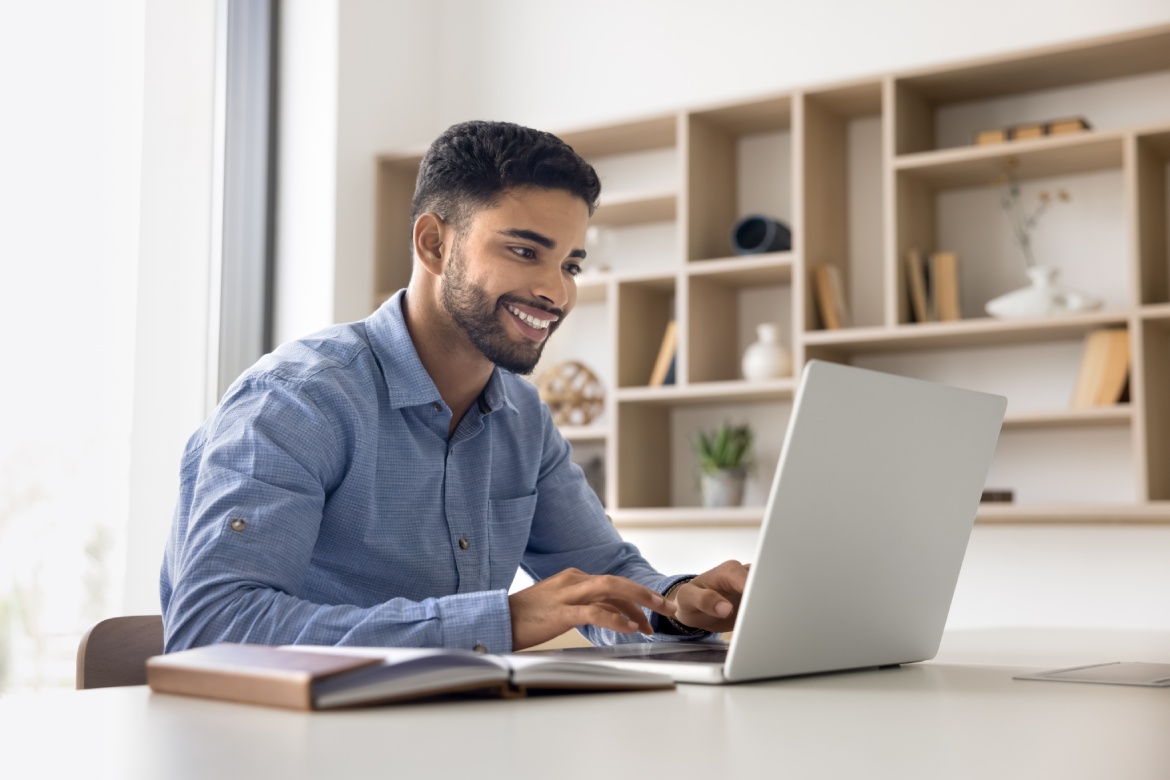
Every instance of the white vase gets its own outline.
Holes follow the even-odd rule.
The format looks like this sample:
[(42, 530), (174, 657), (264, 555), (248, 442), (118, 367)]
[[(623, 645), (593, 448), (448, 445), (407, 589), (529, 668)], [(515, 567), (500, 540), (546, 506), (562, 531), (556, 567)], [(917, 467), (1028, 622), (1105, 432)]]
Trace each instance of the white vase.
[(752, 343), (744, 352), (741, 367), (744, 378), (751, 380), (759, 380), (789, 376), (792, 372), (792, 362), (790, 353), (780, 342), (778, 325), (772, 323), (757, 324), (757, 341)]
[(999, 318), (1018, 318), (1056, 316), (1093, 310), (1101, 306), (1102, 302), (1093, 296), (1066, 288), (1057, 284), (1058, 269), (1045, 266), (1036, 266), (1026, 270), (1031, 282), (1029, 286), (1010, 292), (989, 301), (985, 307), (986, 313)]

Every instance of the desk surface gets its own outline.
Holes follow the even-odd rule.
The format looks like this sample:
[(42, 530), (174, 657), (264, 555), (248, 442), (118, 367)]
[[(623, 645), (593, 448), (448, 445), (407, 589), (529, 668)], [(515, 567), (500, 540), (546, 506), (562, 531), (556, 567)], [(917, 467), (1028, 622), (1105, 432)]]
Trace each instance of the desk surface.
[(591, 777), (659, 772), (677, 760), (685, 772), (744, 772), (748, 776), (907, 778), (1170, 778), (1170, 690), (1082, 684), (1012, 681), (1020, 671), (1116, 660), (1170, 661), (1170, 633), (981, 631), (949, 633), (936, 661), (894, 669), (717, 687), (687, 685), (665, 692), (552, 696), (525, 700), (428, 703), (329, 713), (303, 713), (151, 693), (144, 687), (17, 695), (0, 698), (0, 760), (6, 776), (13, 765), (40, 777), (170, 778), (462, 778)]

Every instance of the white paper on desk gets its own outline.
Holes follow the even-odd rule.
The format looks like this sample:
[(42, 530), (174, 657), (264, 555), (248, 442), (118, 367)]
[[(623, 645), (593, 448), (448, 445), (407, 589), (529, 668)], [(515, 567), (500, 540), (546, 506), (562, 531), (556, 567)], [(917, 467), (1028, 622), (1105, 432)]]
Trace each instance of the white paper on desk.
[(1054, 670), (1027, 675), (1022, 675), (1012, 678), (1019, 680), (1059, 681), (1154, 687), (1170, 687), (1170, 664), (1134, 662), (1112, 662), (1108, 663)]

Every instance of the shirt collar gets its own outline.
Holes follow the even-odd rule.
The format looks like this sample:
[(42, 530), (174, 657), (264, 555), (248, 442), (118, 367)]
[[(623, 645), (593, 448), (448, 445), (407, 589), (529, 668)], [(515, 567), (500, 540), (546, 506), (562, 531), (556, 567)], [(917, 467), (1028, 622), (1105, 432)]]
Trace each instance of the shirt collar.
[[(431, 404), (441, 399), (436, 386), (422, 364), (406, 326), (402, 306), (405, 299), (406, 290), (402, 288), (366, 319), (365, 324), (370, 345), (380, 365), (387, 389), (390, 406), (396, 408)], [(480, 396), (480, 408), (485, 414), (503, 407), (519, 412), (510, 399), (502, 369), (495, 367)]]

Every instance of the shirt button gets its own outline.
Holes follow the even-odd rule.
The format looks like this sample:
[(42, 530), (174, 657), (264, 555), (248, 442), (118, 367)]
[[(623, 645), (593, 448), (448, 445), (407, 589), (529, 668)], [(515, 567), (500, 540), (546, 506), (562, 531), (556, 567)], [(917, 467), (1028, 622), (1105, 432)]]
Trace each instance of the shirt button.
[(235, 518), (230, 521), (230, 526), (233, 530), (238, 532), (243, 531), (246, 527), (246, 521), (240, 518)]
[(441, 403), (437, 402), (432, 402), (432, 406), (435, 411), (441, 411), (443, 407)]
[(466, 537), (461, 537), (458, 541), (458, 545), (461, 550), (466, 550), (469, 548), (470, 544)]
[(474, 651), (478, 653), (485, 654), (489, 651), (487, 649), (483, 644), (477, 643), (473, 648)]

